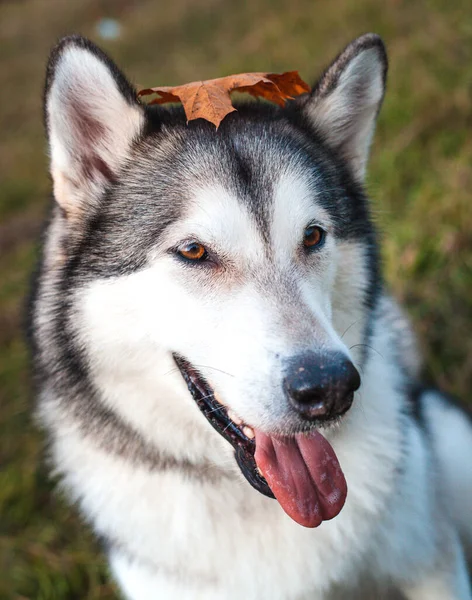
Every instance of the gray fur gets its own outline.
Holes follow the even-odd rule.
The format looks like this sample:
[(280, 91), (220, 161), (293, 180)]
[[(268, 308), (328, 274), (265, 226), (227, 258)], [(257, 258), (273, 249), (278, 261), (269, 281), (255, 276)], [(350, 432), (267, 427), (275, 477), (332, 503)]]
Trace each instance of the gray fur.
[[(349, 45), (323, 74), (313, 92), (281, 109), (252, 103), (227, 116), (218, 130), (204, 120), (187, 124), (182, 109), (143, 108), (127, 80), (101, 51), (82, 37), (65, 38), (52, 53), (48, 71), (45, 101), (55, 199), (45, 233), (29, 319), (39, 400), (38, 416), (50, 435), (51, 457), (67, 489), (109, 548), (111, 567), (126, 596), (133, 600), (152, 598), (227, 598), (318, 599), (403, 593), (409, 600), (471, 600), (463, 554), (472, 541), (471, 514), (462, 498), (472, 487), (466, 465), (458, 469), (460, 453), (471, 450), (472, 430), (466, 416), (437, 392), (424, 392), (418, 387), (420, 359), (408, 321), (386, 291), (381, 277), (378, 243), (363, 185), (368, 150), (384, 91), (387, 66), (385, 49), (379, 37), (367, 34)], [(259, 495), (242, 477), (229, 444), (211, 428), (192, 399), (171, 356), (183, 353), (210, 383), (218, 399), (252, 427), (287, 436), (319, 426), (339, 456), (348, 481), (348, 501), (341, 514), (311, 533), (290, 522), (276, 502)], [(303, 421), (287, 404), (283, 389), (283, 370), (292, 357), (311, 351), (322, 360), (337, 351), (350, 358), (361, 374), (362, 384), (347, 415), (328, 425)], [(192, 265), (178, 254), (181, 243), (196, 240), (208, 246), (208, 261)], [(326, 244), (310, 252), (302, 243), (304, 229), (314, 223), (325, 229)], [(99, 99), (108, 97), (99, 82), (108, 82), (115, 111), (128, 117), (120, 124)], [(455, 427), (458, 434), (450, 445), (441, 420)], [(84, 97), (70, 95), (75, 76), (80, 78)]]

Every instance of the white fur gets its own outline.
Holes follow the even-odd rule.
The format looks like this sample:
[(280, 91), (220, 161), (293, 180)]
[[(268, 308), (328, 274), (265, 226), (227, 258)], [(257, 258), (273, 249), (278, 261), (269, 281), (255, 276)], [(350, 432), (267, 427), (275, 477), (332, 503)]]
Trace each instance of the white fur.
[(345, 158), (350, 162), (354, 174), (360, 180), (364, 180), (370, 146), (375, 126), (375, 120), (383, 97), (384, 89), (382, 66), (376, 48), (369, 48), (361, 52), (351, 60), (345, 70), (341, 73), (338, 84), (331, 92), (321, 95), (307, 105), (307, 111), (317, 128), (322, 131), (330, 144), (342, 153)]
[(426, 401), (428, 416), (432, 433), (436, 444), (438, 458), (441, 468), (445, 474), (443, 485), (449, 510), (457, 524), (459, 531), (463, 532), (463, 540), (468, 546), (469, 553), (472, 557), (472, 519), (469, 514), (472, 501), (472, 462), (466, 458), (472, 447), (472, 428), (457, 408), (448, 404), (437, 392), (429, 392)]
[[(230, 445), (210, 426), (193, 401), (171, 356), (179, 352), (199, 368), (221, 400), (247, 423), (271, 433), (285, 428), (291, 417), (282, 388), (282, 361), (304, 350), (342, 351), (359, 365), (366, 317), (363, 299), (368, 277), (364, 242), (335, 240), (328, 214), (314, 201), (304, 174), (288, 165), (274, 179), (273, 211), (267, 245), (240, 198), (220, 184), (195, 189), (186, 213), (160, 237), (144, 268), (130, 275), (96, 280), (77, 289), (73, 297), (75, 337), (83, 350), (101, 400), (152, 449), (196, 465), (205, 463), (224, 471), (226, 477), (210, 480), (177, 468), (153, 470), (104, 449), (85, 436), (64, 399), (43, 391), (41, 420), (53, 431), (52, 453), (63, 483), (98, 533), (112, 540), (111, 567), (128, 600), (241, 600), (325, 600), (341, 590), (341, 598), (351, 598), (356, 587), (362, 592), (366, 577), (383, 592), (392, 586), (412, 600), (472, 600), (458, 530), (470, 541), (470, 503), (472, 471), (465, 463), (472, 447), (471, 432), (457, 413), (433, 396), (427, 415), (432, 440), (405, 410), (404, 373), (416, 374), (409, 328), (391, 300), (383, 296), (374, 314), (370, 348), (362, 369), (362, 384), (348, 413), (325, 433), (335, 451), (348, 483), (348, 498), (341, 514), (313, 530), (300, 527), (285, 514), (278, 503), (253, 490), (238, 469)], [(81, 131), (69, 121), (76, 105), (104, 127), (104, 137), (92, 148), (113, 172), (120, 168), (142, 123), (141, 109), (127, 105), (105, 65), (90, 53), (74, 46), (64, 50), (48, 100), (53, 174), (57, 201), (71, 214), (98, 198), (103, 182), (99, 172), (84, 180), (78, 167), (83, 149)], [(310, 114), (335, 147), (341, 145), (357, 176), (362, 178), (376, 112), (383, 92), (381, 65), (375, 50), (368, 48), (350, 61), (332, 94), (322, 97)], [(185, 268), (167, 250), (193, 238), (215, 250), (222, 259), (219, 267), (196, 270)], [(304, 229), (314, 222), (328, 231), (325, 246), (309, 256), (300, 252)], [(363, 104), (352, 126), (353, 90), (365, 81)], [(45, 333), (53, 318), (44, 313), (35, 322)], [(399, 348), (405, 364), (399, 367)]]
[[(349, 356), (349, 351), (331, 324), (330, 292), (334, 283), (333, 258), (336, 254), (336, 245), (331, 236), (315, 261), (317, 268), (302, 263), (296, 276), (291, 271), (291, 263), (296, 262), (305, 227), (316, 216), (311, 209), (302, 220), (297, 232), (289, 223), (285, 241), (274, 226), (273, 241), (274, 248), (273, 267), (268, 273), (281, 280), (276, 293), (290, 298), (291, 304), (281, 311), (276, 297), (259, 294), (257, 273), (266, 271), (263, 243), (249, 216), (239, 202), (220, 187), (196, 194), (187, 217), (169, 228), (151, 266), (127, 277), (95, 282), (91, 287), (79, 292), (83, 315), (78, 334), (84, 336), (84, 344), (88, 349), (95, 379), (103, 390), (104, 397), (115, 407), (120, 398), (112, 398), (118, 387), (123, 388), (121, 410), (132, 424), (140, 418), (139, 411), (127, 400), (133, 385), (131, 376), (136, 373), (156, 393), (170, 378), (162, 375), (172, 369), (169, 352), (179, 352), (201, 368), (218, 394), (246, 422), (258, 427), (265, 426), (278, 427), (285, 416), (286, 407), (281, 381), (283, 360), (304, 349), (339, 350)], [(228, 264), (220, 274), (208, 274), (198, 287), (198, 277), (163, 250), (181, 240), (194, 237), (223, 254), (232, 256), (235, 266)], [(292, 289), (284, 290), (286, 271), (292, 286), (298, 285), (300, 299), (291, 297)], [(161, 435), (153, 421), (148, 419), (146, 423), (154, 438)], [(292, 197), (281, 195), (287, 204), (299, 201), (294, 188)], [(287, 326), (286, 319), (299, 319), (299, 328)], [(156, 416), (161, 414), (156, 399), (151, 399)], [(221, 280), (213, 290), (209, 278)], [(293, 259), (281, 265), (280, 255)], [(273, 407), (271, 414), (261, 407), (269, 405)], [(274, 352), (279, 352), (279, 358), (274, 362)], [(116, 382), (118, 368), (122, 377)], [(318, 222), (324, 212), (319, 209)], [(125, 364), (122, 356), (130, 357)], [(192, 404), (187, 394), (187, 404)]]
[[(339, 516), (315, 530), (306, 530), (289, 519), (277, 503), (251, 490), (235, 463), (230, 446), (211, 428), (192, 400), (170, 357), (170, 350), (179, 351), (200, 366), (224, 402), (252, 426), (271, 427), (284, 417), (281, 387), (274, 375), (274, 347), (288, 355), (295, 346), (270, 299), (258, 293), (247, 271), (225, 273), (225, 294), (216, 288), (203, 298), (175, 259), (158, 249), (149, 267), (129, 276), (95, 283), (77, 293), (77, 330), (88, 350), (94, 380), (108, 405), (155, 447), (174, 456), (197, 462), (204, 458), (225, 469), (233, 478), (213, 483), (189, 480), (180, 471), (150, 472), (89, 445), (71, 421), (55, 441), (55, 455), (65, 483), (99, 533), (109, 536), (117, 545), (111, 556), (112, 570), (129, 599), (176, 598), (184, 600), (198, 598), (258, 599), (327, 598), (332, 584), (351, 586), (366, 573), (375, 573), (380, 582), (393, 581), (415, 600), (422, 599), (432, 577), (449, 592), (441, 598), (468, 600), (463, 559), (450, 522), (437, 523), (441, 511), (435, 491), (434, 470), (423, 435), (411, 421), (406, 430), (401, 411), (401, 374), (392, 368), (394, 347), (392, 332), (379, 318), (370, 345), (375, 349), (367, 363), (354, 404), (339, 428), (327, 432), (349, 484), (348, 501)], [(222, 188), (198, 191), (186, 218), (167, 234), (167, 243), (191, 233), (229, 245), (241, 265), (263, 261), (262, 243), (240, 203)], [(364, 285), (362, 246), (333, 244), (320, 254), (317, 274), (306, 279), (302, 266), (298, 278), (301, 293), (295, 310), (315, 317), (311, 345), (333, 343), (349, 352), (341, 340), (342, 329), (357, 312), (335, 325), (319, 291), (326, 283), (342, 312), (349, 268), (355, 271), (355, 287)], [(286, 179), (282, 179), (277, 193), (279, 204), (300, 203), (294, 215), (323, 220), (323, 211), (313, 215), (303, 203), (303, 188), (295, 185), (289, 198)], [(285, 256), (296, 249), (296, 226), (287, 221), (288, 234), (277, 214), (275, 210), (272, 234), (280, 242)], [(337, 257), (335, 274), (321, 264)], [(361, 330), (353, 326), (349, 340), (354, 343)], [(58, 420), (60, 412), (48, 412), (47, 419)], [(324, 332), (320, 343), (314, 333)], [(468, 514), (464, 504), (457, 508)], [(440, 562), (443, 572), (435, 571)]]
[[(52, 173), (55, 198), (69, 216), (77, 216), (84, 211), (84, 203), (92, 204), (98, 200), (106, 182), (102, 173), (95, 171), (90, 178), (85, 177), (82, 169), (83, 161), (96, 156), (115, 174), (124, 162), (132, 141), (138, 134), (144, 122), (142, 111), (138, 104), (131, 106), (123, 97), (107, 65), (85, 49), (72, 45), (63, 51), (56, 68), (53, 82), (48, 95), (47, 110)], [(101, 134), (94, 139), (92, 144), (87, 140), (86, 129), (92, 123), (101, 128)]]
[[(126, 545), (136, 558), (135, 564), (117, 550), (112, 557), (112, 567), (120, 583), (130, 599), (163, 598), (270, 598), (275, 600), (302, 597), (325, 598), (332, 583), (350, 585), (365, 572), (374, 570), (381, 581), (391, 579), (410, 589), (420, 576), (422, 588), (430, 578), (441, 578), (434, 568), (439, 561), (444, 570), (445, 585), (456, 569), (464, 568), (459, 548), (453, 543), (448, 547), (445, 542), (453, 536), (447, 521), (438, 523), (427, 454), (419, 432), (413, 428), (408, 435), (410, 448), (405, 477), (400, 480), (396, 471), (402, 455), (402, 434), (399, 419), (395, 374), (390, 368), (389, 337), (377, 332), (372, 342), (382, 355), (373, 354), (357, 399), (339, 430), (331, 432), (330, 439), (349, 483), (348, 500), (339, 516), (314, 530), (304, 529), (289, 519), (277, 503), (254, 492), (243, 479), (215, 484), (189, 482), (181, 472), (150, 473), (146, 469), (134, 467), (89, 445), (71, 423), (54, 445), (58, 461), (65, 476), (64, 483), (77, 499), (97, 530)], [(153, 440), (172, 448), (175, 454), (199, 459), (206, 454), (219, 464), (226, 459), (226, 468), (237, 476), (237, 469), (231, 461), (229, 448), (185, 399), (179, 374), (169, 375), (169, 386), (175, 390), (161, 399), (163, 380), (160, 371), (155, 375), (155, 388), (143, 381), (146, 365), (132, 379), (129, 372), (116, 373), (115, 394), (119, 396), (120, 379), (129, 379), (129, 387), (123, 390), (122, 404), (114, 407), (120, 411), (126, 404), (135, 410), (134, 424), (143, 433), (154, 430)], [(195, 418), (196, 439), (180, 439), (179, 430), (188, 418)], [(464, 586), (462, 593), (441, 597), (461, 600), (469, 597)], [(167, 415), (180, 409), (180, 424)], [(159, 407), (159, 400), (165, 400), (165, 407)], [(414, 600), (425, 596), (410, 594)], [(449, 555), (450, 565), (444, 562)]]

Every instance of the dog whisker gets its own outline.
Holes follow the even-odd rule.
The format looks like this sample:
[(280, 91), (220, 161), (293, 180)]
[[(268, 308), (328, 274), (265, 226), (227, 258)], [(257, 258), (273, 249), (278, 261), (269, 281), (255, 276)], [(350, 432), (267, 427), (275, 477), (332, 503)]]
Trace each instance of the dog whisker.
[(351, 350), (357, 347), (366, 347), (372, 350), (377, 353), (380, 357), (384, 359), (384, 356), (377, 350), (373, 347), (368, 344), (361, 343), (355, 344), (348, 349)]
[(228, 373), (228, 372), (218, 368), (206, 365), (194, 364), (195, 367), (203, 368), (207, 369), (211, 369), (219, 372), (234, 378), (235, 376), (234, 374)]
[(342, 340), (348, 331), (355, 325), (359, 322), (359, 319), (358, 319), (352, 323), (344, 332), (341, 337), (341, 341)]
[[(235, 375), (221, 369), (207, 365), (195, 364), (194, 366), (199, 368), (210, 369), (216, 371), (217, 371), (230, 377), (235, 377)], [(180, 372), (178, 368), (176, 367), (175, 367), (164, 373), (163, 372), (163, 376), (166, 376), (172, 374), (176, 372)]]
[(162, 376), (166, 376), (172, 374), (176, 372), (180, 372), (176, 366), (168, 371), (162, 374)]
[[(206, 414), (211, 414), (215, 412), (217, 412), (223, 410), (224, 412), (224, 407), (222, 406), (218, 406), (213, 409), (207, 412), (209, 413)], [(207, 397), (203, 397), (202, 400), (206, 399), (211, 396), (205, 396)]]

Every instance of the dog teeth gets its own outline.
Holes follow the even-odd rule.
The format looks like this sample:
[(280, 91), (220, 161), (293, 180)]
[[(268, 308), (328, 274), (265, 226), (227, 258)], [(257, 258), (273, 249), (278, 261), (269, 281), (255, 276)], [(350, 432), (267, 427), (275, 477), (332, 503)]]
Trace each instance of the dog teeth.
[(248, 426), (244, 426), (242, 429), (243, 433), (250, 439), (253, 439), (255, 436), (254, 432), (252, 428)]
[(242, 424), (242, 420), (232, 411), (230, 410), (229, 409), (227, 413), (229, 418), (237, 425), (241, 425)]

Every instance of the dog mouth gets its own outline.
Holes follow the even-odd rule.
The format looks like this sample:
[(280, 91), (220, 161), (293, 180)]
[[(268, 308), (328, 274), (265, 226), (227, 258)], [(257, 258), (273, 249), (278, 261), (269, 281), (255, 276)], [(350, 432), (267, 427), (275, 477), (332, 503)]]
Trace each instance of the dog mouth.
[(173, 357), (186, 383), (190, 393), (200, 410), (215, 430), (233, 446), (237, 463), (248, 482), (260, 493), (271, 498), (275, 497), (265, 478), (260, 474), (254, 457), (256, 448), (253, 430), (241, 422), (237, 423), (229, 415), (225, 406), (216, 400), (214, 392), (208, 383), (192, 365), (182, 357), (174, 354)]
[(244, 424), (229, 410), (215, 398), (215, 393), (208, 382), (190, 362), (176, 354), (172, 355), (197, 406), (212, 426), (234, 449), (236, 461), (243, 474), (252, 487), (265, 496), (277, 499), (282, 508), (294, 521), (306, 527), (316, 527), (324, 521), (337, 516), (343, 507), (347, 493), (347, 485), (335, 452), (324, 436), (316, 429), (287, 436), (270, 434)]

